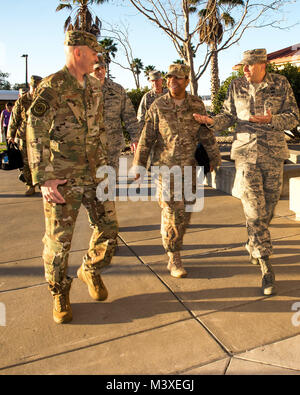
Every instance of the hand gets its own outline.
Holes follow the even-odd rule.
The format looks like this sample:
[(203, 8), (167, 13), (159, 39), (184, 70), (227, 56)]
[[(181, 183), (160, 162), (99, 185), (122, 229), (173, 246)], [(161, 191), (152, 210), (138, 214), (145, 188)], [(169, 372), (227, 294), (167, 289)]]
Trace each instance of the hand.
[(47, 202), (52, 203), (56, 203), (61, 204), (66, 203), (63, 197), (59, 192), (57, 188), (58, 188), (59, 185), (63, 185), (68, 181), (66, 180), (61, 180), (55, 179), (57, 180), (50, 180), (46, 181), (42, 186), (41, 184), (41, 190), (43, 197)]
[(267, 115), (263, 115), (251, 116), (249, 117), (249, 121), (255, 123), (271, 123), (272, 119), (272, 115), (270, 110), (268, 108), (267, 113)]
[(140, 174), (138, 173), (137, 173), (134, 178), (135, 182), (136, 181), (140, 178)]
[(135, 142), (131, 144), (131, 152), (134, 153), (136, 152), (137, 146), (137, 142)]
[(15, 141), (15, 139), (13, 137), (9, 137), (8, 142), (8, 143), (12, 142), (13, 144)]
[(210, 117), (205, 115), (201, 115), (196, 113), (194, 113), (193, 116), (196, 121), (201, 124), (205, 124), (212, 125), (214, 124), (214, 122), (213, 118)]

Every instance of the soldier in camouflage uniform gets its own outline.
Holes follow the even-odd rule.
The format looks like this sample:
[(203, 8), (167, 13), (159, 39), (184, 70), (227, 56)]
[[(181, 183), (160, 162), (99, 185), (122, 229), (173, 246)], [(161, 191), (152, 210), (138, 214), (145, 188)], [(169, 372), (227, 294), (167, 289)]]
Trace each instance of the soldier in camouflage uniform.
[(131, 142), (131, 152), (135, 151), (139, 135), (138, 130), (138, 125), (135, 111), (131, 101), (124, 88), (120, 85), (105, 77), (106, 71), (106, 65), (102, 56), (100, 56), (97, 63), (94, 68), (93, 76), (99, 79), (102, 86), (104, 105), (104, 123), (109, 143), (107, 147), (108, 153), (108, 164), (118, 171), (119, 165), (119, 160), (122, 150), (125, 146), (125, 141), (123, 133), (122, 124), (123, 123), (130, 136)]
[(19, 97), (15, 104), (13, 108), (12, 113), (9, 124), (8, 131), (8, 142), (15, 142), (15, 138), (18, 138), (19, 148), (21, 152), (23, 161), (23, 168), (19, 177), (19, 179), (27, 184), (27, 189), (25, 193), (26, 197), (35, 194), (35, 188), (32, 183), (32, 179), (28, 161), (26, 142), (27, 111), (31, 105), (33, 100), (34, 94), (38, 85), (41, 81), (43, 77), (32, 75), (30, 81), (30, 88), (29, 92), (25, 93)]
[(243, 176), (242, 194), (241, 198), (245, 215), (248, 238), (246, 245), (252, 263), (260, 265), (262, 273), (262, 290), (264, 295), (273, 295), (276, 291), (275, 276), (269, 258), (272, 253), (272, 247), (269, 229), (269, 225), (280, 196), (282, 184), (284, 160), (290, 157), (285, 138), (284, 129), (293, 129), (299, 123), (299, 112), (292, 89), (286, 78), (278, 74), (266, 73), (266, 67), (267, 57), (265, 49), (256, 49), (244, 52), (242, 63), (244, 70), (244, 77), (233, 80), (228, 90), (222, 113), (212, 118), (195, 116), (199, 122), (209, 124), (216, 131), (224, 130), (236, 123), (236, 131), (231, 152), (231, 158), (235, 160), (236, 168), (242, 172)]
[(53, 297), (53, 317), (55, 322), (60, 323), (69, 322), (72, 318), (72, 311), (69, 298), (69, 293), (72, 279), (67, 274), (68, 257), (76, 220), (81, 204), (86, 207), (90, 225), (93, 230), (88, 250), (77, 273), (79, 278), (87, 284), (90, 296), (96, 300), (106, 300), (108, 292), (100, 276), (101, 269), (110, 263), (114, 252), (118, 229), (113, 201), (101, 202), (96, 199), (96, 187), (101, 180), (97, 178), (96, 172), (99, 166), (107, 164), (106, 151), (106, 139), (103, 121), (103, 108), (101, 88), (99, 81), (90, 75), (97, 60), (97, 54), (101, 49), (94, 35), (81, 31), (74, 30), (66, 33), (65, 43), (66, 65), (63, 69), (43, 80), (38, 89), (33, 103), (28, 112), (27, 140), (28, 156), (34, 184), (39, 184), (43, 195), (46, 231), (43, 239), (44, 245), (43, 255), (46, 279)]
[[(175, 64), (169, 66), (169, 71), (167, 75), (167, 84), (169, 92), (155, 100), (146, 114), (145, 124), (138, 145), (134, 160), (134, 166), (145, 166), (150, 152), (153, 146), (153, 164), (160, 166), (164, 165), (170, 168), (176, 165), (180, 167), (182, 176), (185, 166), (190, 166), (194, 171), (193, 183), (195, 183), (195, 170), (196, 166), (195, 153), (198, 142), (202, 143), (206, 150), (210, 159), (211, 170), (221, 163), (219, 148), (213, 133), (206, 126), (200, 126), (193, 118), (193, 113), (206, 114), (205, 108), (201, 98), (186, 93), (186, 88), (189, 83), (190, 68), (186, 65), (179, 65)], [(187, 201), (182, 197), (180, 201), (175, 198), (177, 191), (174, 187), (174, 180), (171, 180), (170, 199), (164, 199), (164, 185), (161, 178), (159, 184), (159, 204), (162, 209), (161, 231), (163, 245), (169, 258), (168, 269), (173, 277), (181, 278), (188, 274), (183, 267), (180, 255), (185, 231), (190, 221), (191, 213), (186, 210)]]
[(167, 89), (163, 88), (163, 80), (160, 71), (150, 71), (149, 74), (148, 80), (151, 82), (152, 88), (149, 92), (145, 93), (141, 100), (138, 110), (137, 117), (139, 124), (140, 131), (142, 131), (145, 123), (145, 119), (146, 113), (149, 109), (154, 100), (163, 95), (167, 93)]

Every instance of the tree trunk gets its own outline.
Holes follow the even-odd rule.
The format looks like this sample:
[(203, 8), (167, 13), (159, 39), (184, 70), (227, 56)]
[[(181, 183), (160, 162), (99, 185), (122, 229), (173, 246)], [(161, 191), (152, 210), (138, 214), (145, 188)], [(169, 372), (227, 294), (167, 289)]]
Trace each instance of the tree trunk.
[(211, 100), (213, 104), (213, 102), (217, 95), (220, 87), (219, 75), (218, 60), (218, 53), (216, 50), (216, 45), (214, 42), (211, 46), (212, 55), (211, 58)]

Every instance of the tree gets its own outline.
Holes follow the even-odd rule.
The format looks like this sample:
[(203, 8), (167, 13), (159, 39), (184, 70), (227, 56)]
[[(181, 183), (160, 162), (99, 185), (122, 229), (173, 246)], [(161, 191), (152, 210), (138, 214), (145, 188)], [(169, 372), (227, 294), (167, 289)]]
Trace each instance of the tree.
[(9, 90), (11, 89), (11, 85), (9, 81), (5, 80), (9, 77), (9, 73), (2, 72), (0, 69), (0, 90)]
[(136, 58), (135, 57), (130, 65), (131, 69), (132, 69), (132, 73), (133, 73), (137, 88), (138, 89), (140, 88), (140, 84), (139, 77), (143, 68), (143, 64), (141, 60), (142, 59)]
[(218, 56), (217, 49), (223, 38), (224, 32), (224, 27), (229, 27), (233, 28), (235, 21), (228, 11), (227, 12), (222, 10), (222, 6), (226, 5), (230, 6), (232, 11), (233, 11), (236, 6), (244, 6), (244, 0), (208, 0), (206, 8), (200, 10), (198, 14), (199, 16), (199, 27), (200, 44), (205, 43), (210, 47), (211, 55), (211, 97), (213, 101), (219, 90), (220, 86), (219, 79)]
[(111, 62), (111, 57), (115, 58), (117, 50), (117, 43), (114, 43), (112, 39), (110, 38), (105, 38), (99, 42), (103, 49), (102, 55), (103, 55), (107, 68), (107, 76), (109, 77), (110, 75), (109, 66)]
[(121, 27), (117, 26), (113, 26), (110, 24), (106, 23), (106, 27), (102, 29), (105, 32), (107, 32), (109, 37), (117, 41), (127, 61), (127, 65), (124, 65), (114, 60), (111, 62), (117, 65), (126, 70), (128, 70), (132, 73), (135, 83), (137, 89), (140, 89), (140, 84), (139, 77), (143, 68), (143, 65), (141, 59), (137, 58), (133, 55), (133, 50), (129, 38), (128, 28), (123, 23)]
[[(100, 19), (96, 16), (93, 18), (92, 14), (89, 8), (90, 5), (95, 4), (102, 4), (109, 0), (73, 0), (73, 7), (71, 4), (71, 0), (59, 0), (60, 2), (55, 11), (59, 11), (66, 8), (66, 9), (71, 10), (71, 13), (64, 23), (64, 31), (75, 29), (85, 31), (96, 35), (97, 37), (100, 33), (101, 23)], [(75, 13), (72, 24), (72, 14), (73, 10)]]
[(144, 70), (144, 74), (147, 79), (148, 79), (149, 75), (150, 72), (155, 70), (155, 66), (151, 65), (149, 65), (145, 67)]
[[(210, 15), (210, 12), (201, 20), (195, 17), (195, 13), (197, 9), (206, 9), (208, 0), (129, 0), (134, 7), (152, 23), (160, 29), (170, 38), (177, 52), (184, 63), (190, 66), (191, 93), (197, 94), (198, 84), (198, 80), (204, 73), (209, 65), (213, 53), (209, 45), (207, 46), (206, 42), (200, 42), (199, 35), (201, 28), (206, 22)], [(223, 39), (221, 44), (217, 47), (216, 52), (218, 53), (228, 48), (239, 41), (247, 29), (270, 26), (284, 28), (282, 21), (278, 20), (278, 11), (288, 3), (292, 3), (292, 0), (260, 0), (256, 1), (252, 0), (244, 0), (244, 5), (236, 8), (234, 11), (234, 25), (227, 28), (223, 29)], [(196, 70), (195, 61), (195, 56), (199, 49), (205, 47), (205, 53), (201, 57), (203, 61)], [(222, 5), (224, 9), (223, 13), (228, 13), (229, 15), (232, 10), (232, 4)]]

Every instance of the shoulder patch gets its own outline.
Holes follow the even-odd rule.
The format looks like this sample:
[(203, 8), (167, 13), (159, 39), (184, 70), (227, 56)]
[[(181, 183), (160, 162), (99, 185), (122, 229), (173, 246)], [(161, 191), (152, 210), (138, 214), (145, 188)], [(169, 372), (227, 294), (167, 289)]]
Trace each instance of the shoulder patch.
[(47, 101), (39, 98), (36, 101), (33, 105), (31, 109), (32, 114), (37, 117), (39, 117), (43, 116), (50, 107)]

